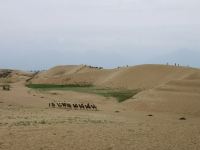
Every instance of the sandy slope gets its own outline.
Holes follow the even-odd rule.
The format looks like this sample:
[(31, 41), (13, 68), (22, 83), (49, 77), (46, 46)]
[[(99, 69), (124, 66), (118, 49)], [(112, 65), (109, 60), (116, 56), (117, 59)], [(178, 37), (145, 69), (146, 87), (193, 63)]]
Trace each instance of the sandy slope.
[[(100, 150), (128, 150), (132, 149), (147, 150), (153, 150), (157, 149), (162, 150), (189, 150), (187, 149), (198, 150), (200, 147), (200, 127), (200, 121), (198, 117), (176, 114), (152, 112), (142, 112), (133, 110), (123, 104), (119, 104), (113, 99), (106, 99), (106, 98), (90, 94), (58, 91), (46, 92), (33, 91), (24, 87), (24, 82), (13, 83), (11, 91), (0, 91), (0, 150), (14, 150), (18, 149), (23, 150), (54, 150), (58, 149), (67, 150), (91, 150), (95, 149)], [(75, 103), (82, 102), (86, 102), (95, 103), (101, 111), (72, 110), (48, 108), (48, 102), (55, 101), (53, 100), (71, 102)], [(186, 117), (187, 120), (183, 121), (179, 120), (180, 117)], [(152, 113), (152, 117), (146, 116)], [(114, 112), (117, 110), (119, 111), (118, 113)]]
[(36, 76), (30, 81), (33, 83), (47, 83), (62, 84), (81, 83), (91, 84), (95, 84), (97, 82), (102, 78), (103, 78), (109, 74), (111, 72), (108, 70), (103, 70), (92, 68), (88, 68), (90, 67), (83, 65), (77, 66), (73, 66), (69, 65), (71, 66), (58, 66), (46, 71), (41, 73)]
[[(136, 99), (131, 99), (124, 103), (134, 106), (131, 108), (134, 108), (138, 110), (166, 112), (175, 113), (188, 114), (200, 116), (200, 80), (199, 75), (200, 75), (199, 71), (196, 71), (196, 72), (189, 75), (182, 79), (173, 80), (166, 83), (157, 87), (143, 92), (139, 94), (134, 98)], [(194, 74), (196, 76), (193, 78)]]
[(139, 88), (144, 89), (148, 89), (156, 87), (156, 86), (164, 84), (172, 80), (176, 79), (180, 79), (186, 76), (192, 72), (193, 72), (193, 70), (188, 68), (179, 68), (171, 66), (157, 65), (141, 65), (139, 66), (124, 68), (121, 69), (116, 71), (114, 74), (116, 74), (115, 76), (103, 84), (108, 86), (110, 85), (113, 87), (120, 87), (132, 89), (137, 89)]

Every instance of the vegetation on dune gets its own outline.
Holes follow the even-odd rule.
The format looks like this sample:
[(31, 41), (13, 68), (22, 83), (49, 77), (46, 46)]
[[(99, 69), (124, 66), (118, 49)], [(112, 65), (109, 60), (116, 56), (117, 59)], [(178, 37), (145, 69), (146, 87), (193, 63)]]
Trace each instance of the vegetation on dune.
[(118, 89), (102, 88), (98, 88), (92, 85), (88, 84), (70, 84), (64, 85), (46, 84), (29, 84), (25, 86), (33, 89), (46, 90), (62, 90), (73, 91), (77, 92), (90, 93), (100, 95), (106, 97), (113, 97), (117, 99), (119, 101), (117, 102), (122, 102), (134, 96), (141, 91), (137, 89), (136, 90)]
[(104, 96), (107, 97), (113, 97), (117, 99), (119, 101), (117, 102), (122, 102), (126, 100), (131, 98), (139, 92), (139, 90), (104, 90), (106, 91), (101, 91), (98, 93), (96, 93)]
[(69, 84), (65, 85), (53, 84), (27, 84), (26, 86), (30, 88), (37, 89), (55, 89), (59, 88), (74, 87), (90, 87), (93, 85), (89, 84)]

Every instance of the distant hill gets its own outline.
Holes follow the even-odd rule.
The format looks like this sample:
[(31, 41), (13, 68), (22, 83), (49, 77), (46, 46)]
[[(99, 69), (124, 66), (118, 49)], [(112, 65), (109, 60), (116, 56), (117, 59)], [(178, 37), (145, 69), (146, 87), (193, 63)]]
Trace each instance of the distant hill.
[(32, 73), (22, 71), (18, 70), (4, 69), (0, 69), (0, 83), (11, 83), (20, 81), (24, 81), (24, 80), (29, 78), (32, 77)]

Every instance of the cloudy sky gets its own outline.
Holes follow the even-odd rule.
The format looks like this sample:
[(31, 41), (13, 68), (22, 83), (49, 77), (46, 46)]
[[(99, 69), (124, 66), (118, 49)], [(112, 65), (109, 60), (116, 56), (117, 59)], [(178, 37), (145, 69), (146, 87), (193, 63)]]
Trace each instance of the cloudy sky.
[(200, 8), (200, 0), (0, 0), (0, 68), (13, 68), (29, 70), (32, 69), (45, 69), (56, 65), (65, 64), (88, 64), (107, 67), (114, 67), (124, 65), (132, 65), (150, 63), (179, 63), (185, 65), (200, 67)]

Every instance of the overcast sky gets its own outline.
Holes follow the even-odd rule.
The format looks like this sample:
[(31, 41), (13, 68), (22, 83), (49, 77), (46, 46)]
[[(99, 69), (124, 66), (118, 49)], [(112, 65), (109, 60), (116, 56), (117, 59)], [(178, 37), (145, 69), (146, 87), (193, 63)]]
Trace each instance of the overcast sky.
[(188, 65), (200, 67), (200, 34), (200, 0), (0, 0), (0, 68), (14, 68), (27, 70), (34, 69), (44, 69), (62, 64), (88, 64), (107, 67), (115, 67), (121, 65), (132, 65), (148, 63), (172, 63), (176, 62), (184, 65)]

